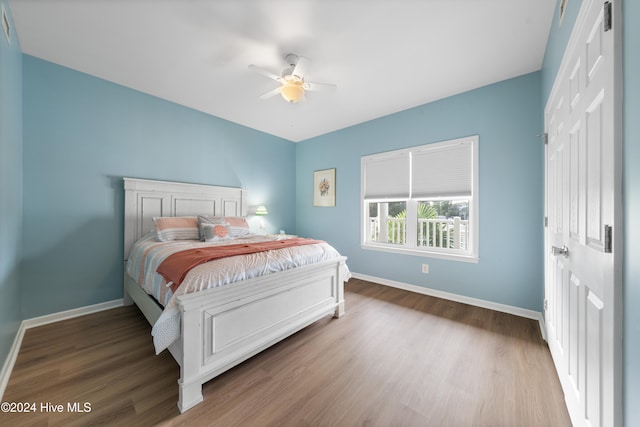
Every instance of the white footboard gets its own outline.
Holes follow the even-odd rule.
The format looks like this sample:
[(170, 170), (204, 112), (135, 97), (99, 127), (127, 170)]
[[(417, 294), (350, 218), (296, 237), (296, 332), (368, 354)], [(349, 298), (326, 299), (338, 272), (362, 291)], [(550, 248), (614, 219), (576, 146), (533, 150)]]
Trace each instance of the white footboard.
[(183, 412), (202, 401), (202, 384), (310, 324), (331, 313), (338, 318), (344, 313), (344, 297), (342, 267), (347, 258), (343, 258), (272, 274), (240, 283), (179, 297), (179, 306), (182, 313), (182, 334), (180, 346), (182, 360), (178, 408)]

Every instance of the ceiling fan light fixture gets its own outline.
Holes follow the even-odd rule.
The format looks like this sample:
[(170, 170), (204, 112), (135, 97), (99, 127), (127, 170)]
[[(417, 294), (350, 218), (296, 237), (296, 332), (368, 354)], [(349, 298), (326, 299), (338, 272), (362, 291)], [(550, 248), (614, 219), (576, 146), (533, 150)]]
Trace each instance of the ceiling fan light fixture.
[(306, 91), (332, 91), (336, 89), (335, 85), (323, 83), (314, 83), (306, 81), (306, 73), (311, 61), (305, 57), (290, 54), (285, 57), (291, 66), (283, 70), (280, 75), (274, 73), (265, 69), (260, 68), (252, 64), (249, 65), (249, 69), (253, 70), (262, 75), (278, 82), (281, 86), (274, 89), (260, 96), (260, 99), (266, 99), (279, 94), (289, 103), (296, 103), (304, 99)]
[(295, 103), (301, 100), (304, 96), (305, 91), (304, 90), (301, 82), (293, 81), (288, 81), (284, 83), (280, 89), (280, 93), (285, 100), (291, 103)]

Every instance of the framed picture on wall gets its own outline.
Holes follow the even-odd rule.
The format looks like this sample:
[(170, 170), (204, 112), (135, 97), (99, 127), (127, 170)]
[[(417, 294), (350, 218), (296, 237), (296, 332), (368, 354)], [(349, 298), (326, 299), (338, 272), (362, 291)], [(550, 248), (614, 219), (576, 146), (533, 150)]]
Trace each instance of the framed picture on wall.
[(316, 171), (314, 173), (314, 206), (332, 207), (335, 206), (336, 184), (336, 168), (328, 169)]

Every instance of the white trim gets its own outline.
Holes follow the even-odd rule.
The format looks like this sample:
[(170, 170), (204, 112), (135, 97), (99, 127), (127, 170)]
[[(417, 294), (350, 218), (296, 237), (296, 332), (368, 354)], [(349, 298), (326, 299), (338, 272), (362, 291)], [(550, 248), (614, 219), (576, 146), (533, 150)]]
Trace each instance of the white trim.
[(17, 332), (12, 346), (0, 373), (0, 401), (1, 401), (8, 383), (20, 349), (26, 330), (32, 328), (93, 313), (123, 306), (123, 298), (115, 300), (51, 314), (23, 320), (20, 325)]
[(421, 250), (408, 248), (400, 248), (391, 244), (387, 245), (383, 243), (371, 243), (367, 244), (361, 243), (361, 249), (403, 254), (432, 258), (472, 263), (479, 263), (479, 256), (463, 255), (459, 254)]
[(5, 390), (9, 380), (19, 352), (26, 329), (23, 320), (19, 327), (8, 355), (2, 368), (2, 371), (0, 371), (0, 401), (2, 400)]
[(25, 328), (27, 329), (44, 325), (81, 316), (123, 306), (123, 298), (118, 299), (106, 302), (68, 310), (60, 312), (24, 320)]
[(546, 324), (543, 313), (541, 312), (540, 311), (538, 321), (539, 323), (540, 331), (545, 342), (547, 342), (547, 335)]
[(541, 312), (479, 299), (424, 287), (372, 276), (352, 272), (352, 277), (363, 280), (400, 289), (425, 295), (432, 296), (492, 310), (531, 319), (538, 321), (542, 337), (546, 341), (546, 333), (544, 320)]

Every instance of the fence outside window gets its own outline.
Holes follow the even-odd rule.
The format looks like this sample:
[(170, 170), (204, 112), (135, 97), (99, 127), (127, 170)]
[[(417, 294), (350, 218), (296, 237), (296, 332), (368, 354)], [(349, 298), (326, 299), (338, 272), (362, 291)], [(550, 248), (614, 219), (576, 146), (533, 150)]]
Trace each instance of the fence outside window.
[[(451, 218), (418, 218), (418, 225), (417, 244), (419, 247), (439, 249), (455, 249), (468, 250), (469, 220), (463, 220), (459, 217)], [(389, 217), (386, 222), (387, 230), (387, 241), (380, 243), (403, 244), (406, 242), (406, 218), (393, 218)], [(369, 222), (370, 240), (380, 242), (380, 220), (376, 217), (370, 217)]]

